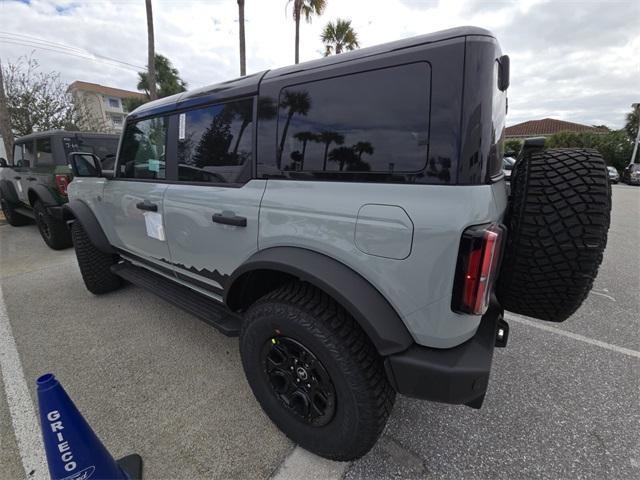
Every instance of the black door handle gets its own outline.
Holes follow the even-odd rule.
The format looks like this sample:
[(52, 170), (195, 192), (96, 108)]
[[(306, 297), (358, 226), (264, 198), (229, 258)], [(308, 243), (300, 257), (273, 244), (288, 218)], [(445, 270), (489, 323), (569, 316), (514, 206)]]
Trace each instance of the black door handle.
[(232, 214), (228, 215), (217, 213), (212, 215), (212, 221), (215, 223), (230, 225), (241, 227), (246, 227), (247, 223), (247, 219), (245, 217), (237, 216)]
[(14, 178), (15, 180), (19, 180), (23, 177), (19, 176), (15, 176)]
[(145, 200), (136, 204), (136, 207), (141, 210), (153, 212), (157, 212), (158, 208), (158, 206)]
[(27, 180), (31, 181), (35, 181), (38, 179), (35, 177), (27, 177)]

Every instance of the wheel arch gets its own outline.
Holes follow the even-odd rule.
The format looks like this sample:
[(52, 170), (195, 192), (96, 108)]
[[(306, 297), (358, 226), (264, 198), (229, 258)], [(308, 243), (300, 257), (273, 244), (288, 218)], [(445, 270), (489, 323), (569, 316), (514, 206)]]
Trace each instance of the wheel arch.
[(78, 221), (82, 226), (90, 240), (97, 249), (105, 253), (113, 254), (117, 253), (115, 249), (110, 244), (103, 230), (90, 207), (85, 203), (79, 200), (72, 200), (63, 206), (63, 213), (64, 219), (68, 222)]
[(413, 339), (399, 315), (379, 291), (363, 277), (348, 266), (321, 253), (298, 247), (274, 247), (259, 251), (253, 255), (234, 272), (229, 279), (225, 291), (224, 301), (230, 309), (235, 311), (244, 309), (266, 293), (293, 279), (298, 279), (308, 282), (328, 294), (346, 309), (365, 332), (381, 355), (386, 356), (406, 350), (413, 343)]
[(36, 186), (30, 187), (27, 193), (29, 202), (32, 207), (38, 199), (43, 202), (45, 206), (50, 206), (57, 205), (59, 203), (47, 188), (42, 185), (34, 185)]

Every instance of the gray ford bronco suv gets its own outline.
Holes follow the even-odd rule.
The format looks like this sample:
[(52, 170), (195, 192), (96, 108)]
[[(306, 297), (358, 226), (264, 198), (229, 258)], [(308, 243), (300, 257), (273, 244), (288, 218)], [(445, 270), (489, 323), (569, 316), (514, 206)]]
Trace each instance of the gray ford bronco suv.
[(285, 434), (306, 449), (333, 460), (350, 460), (366, 454), (381, 434), (398, 393), (427, 400), (480, 407), (487, 390), (494, 346), (505, 346), (509, 329), (503, 318), (503, 308), (543, 320), (564, 321), (587, 296), (601, 260), (609, 225), (610, 195), (605, 164), (594, 150), (544, 150), (538, 140), (527, 141), (514, 168), (508, 195), (502, 165), (509, 63), (491, 32), (469, 26), (390, 43), (245, 77), (144, 104), (128, 116), (113, 171), (102, 170), (98, 159), (80, 152), (71, 156), (75, 175), (65, 209), (85, 285), (96, 295), (117, 289), (125, 280), (144, 287), (217, 327), (223, 334), (240, 336), (240, 351), (247, 380), (264, 411)]

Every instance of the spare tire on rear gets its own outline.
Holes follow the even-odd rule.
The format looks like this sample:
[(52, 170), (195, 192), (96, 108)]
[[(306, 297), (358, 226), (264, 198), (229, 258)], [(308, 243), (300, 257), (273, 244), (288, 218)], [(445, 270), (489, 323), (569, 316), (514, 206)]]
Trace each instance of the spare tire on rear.
[(611, 196), (605, 161), (595, 149), (548, 149), (525, 154), (517, 161), (512, 172), (510, 201), (505, 220), (508, 229), (507, 242), (496, 294), (506, 310), (544, 320), (560, 322), (565, 320), (579, 308), (591, 289), (603, 256), (610, 220)]

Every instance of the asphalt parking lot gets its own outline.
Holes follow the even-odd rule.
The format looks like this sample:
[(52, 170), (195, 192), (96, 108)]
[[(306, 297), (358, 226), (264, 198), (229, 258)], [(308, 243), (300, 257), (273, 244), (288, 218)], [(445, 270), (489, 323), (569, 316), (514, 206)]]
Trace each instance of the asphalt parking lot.
[[(26, 379), (31, 399), (35, 403), (35, 379), (44, 372), (53, 371), (115, 457), (136, 451), (145, 459), (145, 478), (349, 478), (640, 478), (640, 188), (619, 185), (613, 186), (613, 214), (608, 247), (593, 291), (579, 311), (562, 325), (551, 325), (510, 315), (511, 331), (508, 348), (496, 352), (489, 391), (482, 410), (435, 404), (399, 397), (385, 433), (370, 454), (351, 464), (333, 464), (296, 449), (269, 421), (254, 399), (242, 373), (236, 339), (231, 339), (149, 293), (132, 286), (105, 296), (93, 296), (84, 288), (72, 249), (56, 252), (47, 248), (34, 225), (17, 228), (0, 224), (0, 281), (10, 331), (3, 342), (3, 377), (0, 399), (0, 469), (2, 478), (25, 478), (24, 466), (34, 465), (33, 479), (45, 475), (28, 439), (39, 440), (38, 433), (17, 434), (34, 405), (16, 404), (16, 382)], [(19, 357), (10, 359), (11, 331)]]

